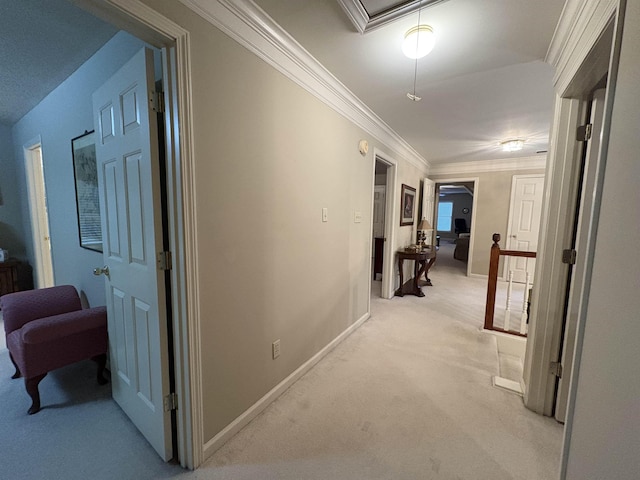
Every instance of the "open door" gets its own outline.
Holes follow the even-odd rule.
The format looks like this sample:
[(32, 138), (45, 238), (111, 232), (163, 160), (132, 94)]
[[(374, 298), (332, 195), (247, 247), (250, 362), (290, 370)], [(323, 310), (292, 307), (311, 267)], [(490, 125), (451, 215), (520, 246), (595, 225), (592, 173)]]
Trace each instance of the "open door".
[(170, 407), (165, 409), (165, 399), (170, 399), (167, 320), (164, 273), (156, 263), (162, 248), (162, 221), (160, 197), (160, 181), (156, 116), (150, 105), (154, 97), (153, 52), (143, 48), (112, 77), (93, 94), (93, 107), (96, 132), (96, 152), (102, 222), (104, 267), (96, 270), (105, 274), (105, 281), (113, 397), (165, 462), (173, 457)]
[(573, 367), (576, 333), (584, 291), (587, 273), (588, 256), (588, 245), (593, 240), (592, 221), (596, 207), (593, 193), (599, 166), (601, 135), (604, 115), (605, 89), (599, 89), (594, 92), (591, 104), (591, 115), (590, 122), (592, 131), (591, 138), (587, 141), (578, 194), (575, 228), (572, 244), (576, 256), (574, 265), (570, 265), (568, 284), (566, 309), (563, 320), (562, 343), (560, 355), (560, 362), (563, 372), (558, 379), (555, 409), (555, 418), (560, 422), (565, 423), (570, 386), (570, 373)]
[(27, 177), (27, 185), (32, 232), (35, 261), (35, 281), (37, 288), (45, 288), (54, 286), (54, 275), (49, 228), (49, 219), (47, 207), (46, 192), (41, 142), (39, 138), (24, 147), (25, 161), (25, 170)]

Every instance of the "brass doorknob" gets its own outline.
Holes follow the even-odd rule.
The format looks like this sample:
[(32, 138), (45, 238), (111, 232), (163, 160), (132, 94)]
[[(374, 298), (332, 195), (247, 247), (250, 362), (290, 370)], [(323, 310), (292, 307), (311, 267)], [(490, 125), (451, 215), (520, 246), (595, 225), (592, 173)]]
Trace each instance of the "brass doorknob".
[(93, 269), (93, 274), (97, 276), (101, 275), (105, 275), (108, 278), (110, 278), (110, 274), (108, 266), (105, 266), (101, 268), (99, 267), (97, 267)]

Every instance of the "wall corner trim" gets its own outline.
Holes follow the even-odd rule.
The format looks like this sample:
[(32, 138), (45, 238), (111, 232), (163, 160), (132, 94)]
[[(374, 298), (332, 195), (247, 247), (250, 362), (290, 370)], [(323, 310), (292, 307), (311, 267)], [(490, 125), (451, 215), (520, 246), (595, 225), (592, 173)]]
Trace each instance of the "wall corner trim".
[(179, 0), (180, 2), (239, 43), (340, 114), (361, 128), (415, 166), (423, 170), (429, 167), (429, 162), (424, 158), (330, 72), (289, 34), (251, 0)]
[(291, 386), (352, 333), (360, 327), (364, 322), (370, 318), (370, 312), (367, 312), (322, 349), (288, 376), (211, 439), (204, 444), (204, 461), (212, 456), (215, 451), (221, 447), (249, 423)]

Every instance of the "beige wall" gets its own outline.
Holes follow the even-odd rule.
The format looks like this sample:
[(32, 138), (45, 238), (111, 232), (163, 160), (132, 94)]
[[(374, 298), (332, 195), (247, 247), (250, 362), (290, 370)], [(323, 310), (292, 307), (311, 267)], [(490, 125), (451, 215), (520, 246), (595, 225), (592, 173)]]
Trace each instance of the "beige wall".
[[(372, 193), (374, 169), (373, 147), (388, 150), (343, 117), (179, 3), (172, 0), (150, 1), (146, 3), (190, 31), (193, 79), (197, 231), (202, 332), (204, 435), (206, 442), (363, 315), (368, 313)], [(417, 187), (424, 173), (398, 158), (399, 180)], [(359, 155), (357, 142), (364, 137), (372, 145), (366, 157)], [(281, 358), (271, 360), (271, 343), (281, 339)], [(363, 223), (353, 223), (354, 211), (362, 211)], [(322, 207), (328, 208), (328, 223), (321, 223)], [(406, 228), (397, 236), (400, 242), (410, 229)]]
[(492, 235), (499, 232), (502, 238), (501, 245), (505, 249), (512, 182), (513, 175), (534, 174), (544, 174), (544, 169), (539, 170), (530, 170), (487, 172), (479, 173), (471, 171), (467, 172), (463, 175), (430, 175), (429, 178), (437, 182), (442, 179), (463, 178), (467, 179), (477, 176), (478, 180), (474, 194), (477, 198), (475, 225), (471, 225), (474, 236), (474, 244), (472, 256), (471, 274), (488, 275), (490, 250), (492, 243)]

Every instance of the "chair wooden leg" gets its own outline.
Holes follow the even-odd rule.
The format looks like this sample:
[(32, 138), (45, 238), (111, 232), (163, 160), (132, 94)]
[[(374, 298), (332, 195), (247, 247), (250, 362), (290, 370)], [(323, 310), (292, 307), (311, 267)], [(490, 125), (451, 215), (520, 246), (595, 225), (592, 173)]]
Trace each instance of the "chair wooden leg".
[(106, 354), (102, 354), (92, 358), (92, 360), (96, 362), (98, 367), (97, 372), (97, 381), (99, 385), (104, 385), (108, 383), (108, 379), (104, 376), (104, 372), (106, 364)]
[(21, 376), (21, 374), (19, 368), (16, 363), (11, 353), (9, 353), (10, 357), (10, 359), (15, 369), (15, 373), (13, 374), (11, 378), (14, 379), (20, 378)]
[(25, 378), (25, 385), (27, 392), (30, 396), (32, 400), (32, 404), (27, 413), (30, 415), (37, 413), (40, 409), (40, 397), (39, 393), (38, 386), (40, 382), (46, 375), (46, 373), (30, 378)]

